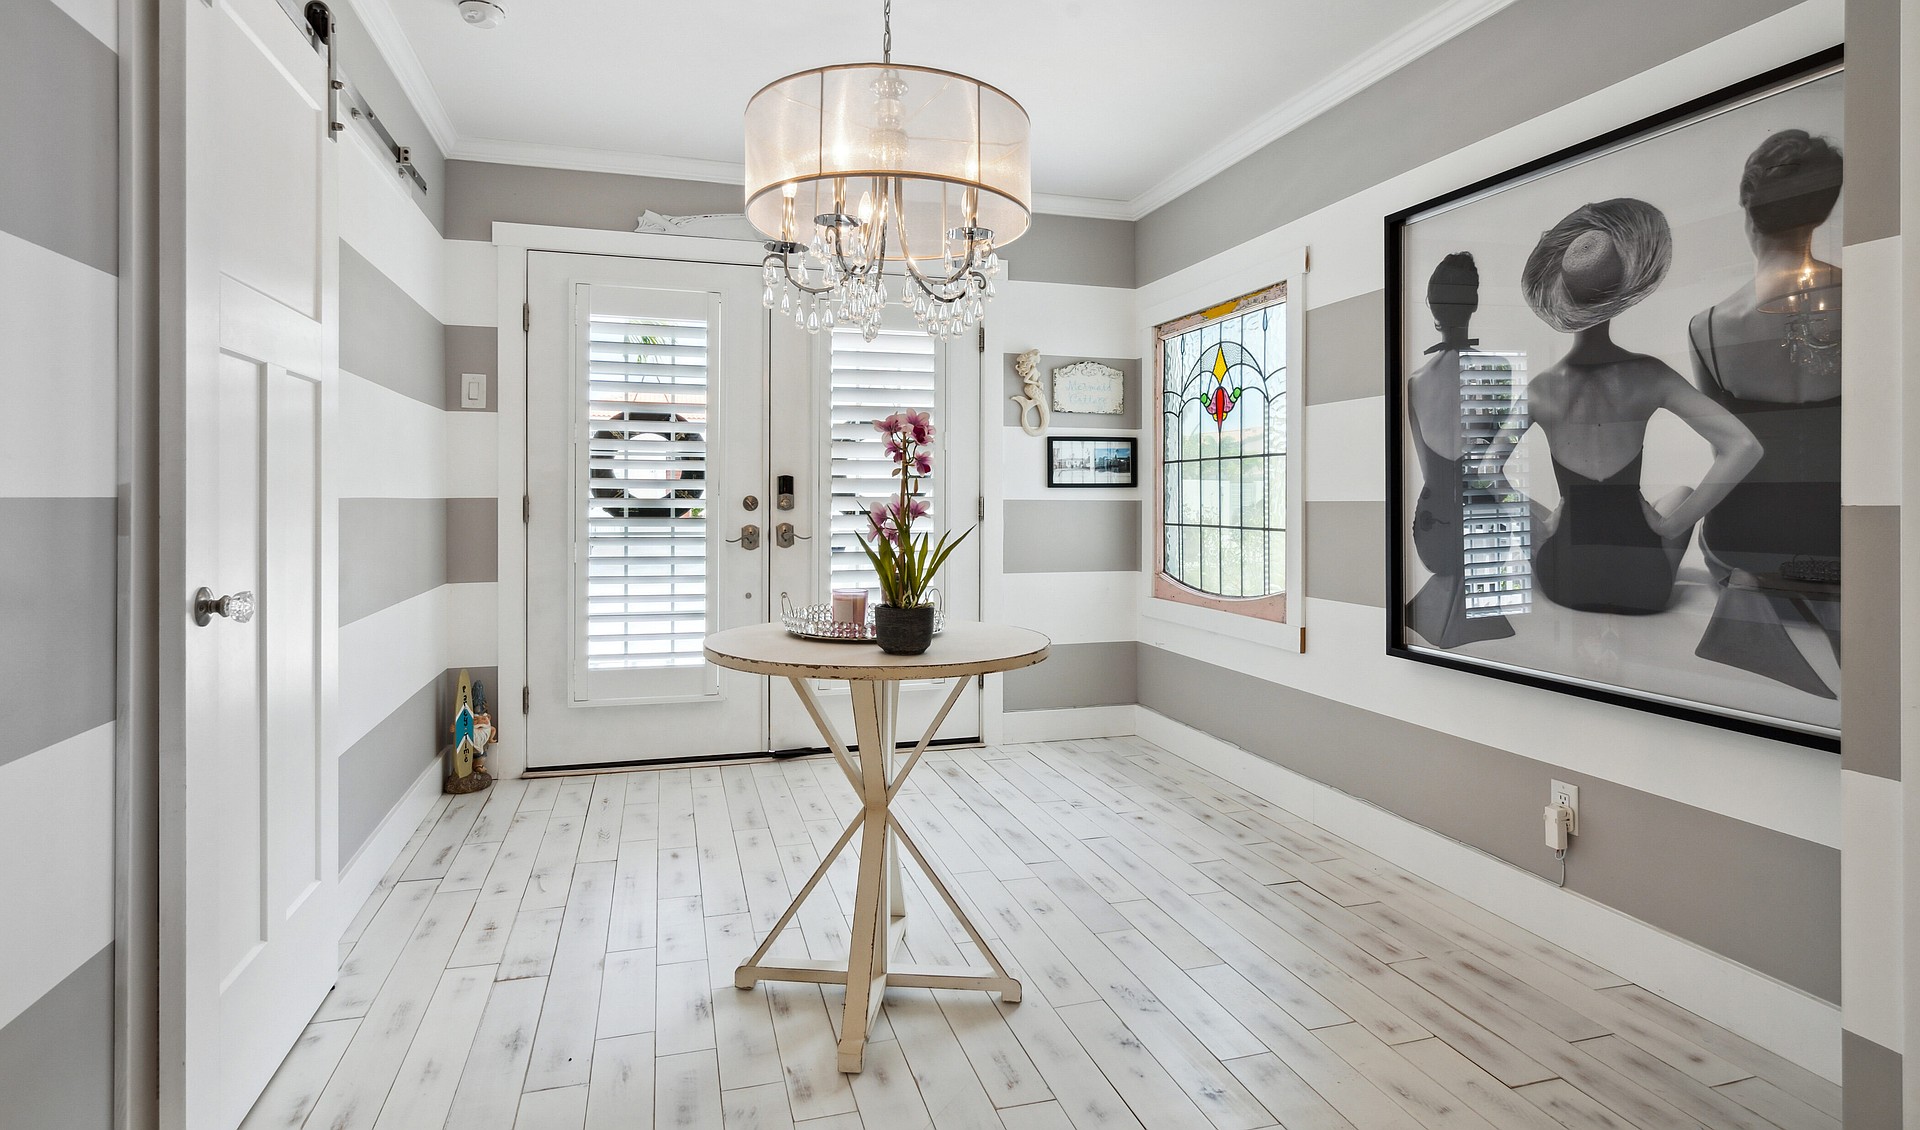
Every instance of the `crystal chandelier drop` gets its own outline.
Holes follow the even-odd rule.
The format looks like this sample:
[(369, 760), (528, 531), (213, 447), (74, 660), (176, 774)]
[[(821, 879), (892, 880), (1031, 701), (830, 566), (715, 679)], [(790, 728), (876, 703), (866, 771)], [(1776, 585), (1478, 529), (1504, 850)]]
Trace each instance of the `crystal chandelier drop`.
[(1021, 236), (1030, 224), (1029, 118), (1020, 105), (995, 87), (952, 72), (891, 62), (891, 0), (883, 6), (883, 62), (813, 68), (775, 81), (750, 98), (746, 111), (746, 214), (766, 240), (764, 302), (813, 332), (839, 325), (857, 326), (871, 342), (877, 335), (891, 292), (885, 269), (898, 267), (898, 299), (929, 334), (943, 339), (973, 327), (981, 318), (1001, 267), (997, 249)]

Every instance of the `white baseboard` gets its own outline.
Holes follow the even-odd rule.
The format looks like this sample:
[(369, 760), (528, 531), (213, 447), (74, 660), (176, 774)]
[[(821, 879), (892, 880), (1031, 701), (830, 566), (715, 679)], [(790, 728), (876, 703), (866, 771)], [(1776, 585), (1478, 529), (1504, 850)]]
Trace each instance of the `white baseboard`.
[(351, 860), (341, 869), (336, 897), (338, 925), (343, 931), (371, 895), (434, 803), (442, 788), (445, 771), (443, 758), (436, 756), (423, 770)]
[(1617, 910), (1553, 884), (1497, 858), (1143, 707), (1136, 707), (1135, 734), (1298, 815), (1693, 1012), (1834, 1081), (1839, 1080), (1841, 1015), (1838, 1007)]
[(1134, 735), (1137, 707), (1130, 705), (1112, 705), (1061, 709), (1006, 712), (1002, 715), (999, 740), (1010, 743), (1020, 743)]

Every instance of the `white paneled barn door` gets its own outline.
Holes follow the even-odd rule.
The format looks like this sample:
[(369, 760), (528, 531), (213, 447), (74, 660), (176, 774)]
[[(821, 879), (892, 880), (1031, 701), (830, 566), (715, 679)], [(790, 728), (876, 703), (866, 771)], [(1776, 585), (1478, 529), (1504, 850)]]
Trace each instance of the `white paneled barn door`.
[(336, 757), (328, 736), (338, 618), (334, 510), (323, 474), (337, 363), (337, 251), (326, 53), (276, 0), (178, 0), (162, 6), (162, 368), (162, 544), (161, 1125), (206, 1130), (237, 1126), (332, 984), (338, 968)]

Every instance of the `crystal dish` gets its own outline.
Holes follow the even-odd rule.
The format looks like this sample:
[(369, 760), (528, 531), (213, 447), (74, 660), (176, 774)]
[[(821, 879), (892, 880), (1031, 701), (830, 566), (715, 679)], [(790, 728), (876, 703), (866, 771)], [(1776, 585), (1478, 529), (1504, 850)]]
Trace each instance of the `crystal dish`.
[[(831, 604), (815, 604), (804, 606), (786, 606), (783, 612), (783, 626), (789, 634), (801, 638), (832, 642), (870, 643), (875, 641), (874, 610), (870, 606), (864, 623), (842, 622), (833, 620)], [(935, 611), (934, 634), (939, 635), (944, 627), (944, 612)]]

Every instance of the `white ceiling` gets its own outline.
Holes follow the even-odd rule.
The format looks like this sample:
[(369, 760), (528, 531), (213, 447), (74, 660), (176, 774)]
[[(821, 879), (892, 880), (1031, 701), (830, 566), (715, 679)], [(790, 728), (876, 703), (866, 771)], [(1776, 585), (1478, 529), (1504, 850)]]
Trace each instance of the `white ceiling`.
[[(1135, 218), (1490, 14), (1509, 0), (1014, 0), (895, 0), (895, 59), (967, 73), (1002, 88), (1024, 104), (1033, 120), (1033, 180), (1040, 210)], [(464, 25), (453, 0), (353, 0), (448, 156), (738, 182), (742, 146), (741, 115), (749, 95), (777, 76), (819, 65), (879, 57), (880, 0), (504, 0), (506, 21), (490, 32)]]

